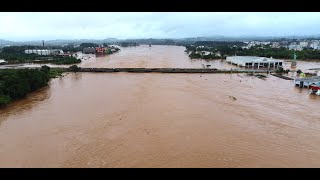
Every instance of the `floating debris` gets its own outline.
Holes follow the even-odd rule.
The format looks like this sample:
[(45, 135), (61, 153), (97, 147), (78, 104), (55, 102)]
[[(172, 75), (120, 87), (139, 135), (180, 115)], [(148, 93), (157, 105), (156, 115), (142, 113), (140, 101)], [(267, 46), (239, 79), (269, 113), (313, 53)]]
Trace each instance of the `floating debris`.
[(267, 76), (262, 74), (257, 74), (253, 76), (263, 79), (261, 78), (267, 78)]
[(287, 80), (295, 80), (293, 78), (286, 76), (284, 76), (280, 74), (270, 74), (276, 77), (281, 78)]
[(306, 77), (310, 77), (317, 76), (317, 73), (309, 73), (307, 72), (305, 73)]
[(253, 76), (264, 80), (268, 77), (266, 75), (262, 74), (258, 74), (248, 73), (247, 76)]
[(234, 101), (236, 101), (238, 99), (233, 96), (229, 96), (229, 100), (230, 99)]

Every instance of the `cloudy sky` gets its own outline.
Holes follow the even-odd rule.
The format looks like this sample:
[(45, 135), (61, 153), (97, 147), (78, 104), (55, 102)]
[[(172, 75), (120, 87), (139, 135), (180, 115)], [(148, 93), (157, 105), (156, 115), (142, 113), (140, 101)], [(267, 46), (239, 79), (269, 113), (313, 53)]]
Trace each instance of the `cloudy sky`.
[(124, 13), (119, 12), (107, 13), (77, 12), (64, 12), (54, 13), (52, 12), (8, 13), (0, 12), (0, 39), (19, 41), (22, 40), (33, 40), (74, 39), (94, 39), (117, 38), (121, 39), (132, 38), (178, 38), (208, 36), (220, 35), (227, 36), (271, 36), (294, 35), (320, 35), (320, 13), (305, 12), (291, 12), (281, 13), (267, 12), (247, 13), (239, 12), (235, 13), (227, 12), (210, 12), (206, 13), (202, 12), (178, 12), (174, 13), (166, 12), (159, 13), (146, 12)]

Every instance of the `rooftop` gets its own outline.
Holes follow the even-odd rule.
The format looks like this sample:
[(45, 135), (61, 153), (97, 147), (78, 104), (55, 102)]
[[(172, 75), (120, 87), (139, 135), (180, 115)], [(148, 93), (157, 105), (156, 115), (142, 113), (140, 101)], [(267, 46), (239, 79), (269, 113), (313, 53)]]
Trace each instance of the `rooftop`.
[(271, 58), (264, 57), (252, 56), (230, 56), (227, 58), (230, 58), (234, 60), (245, 62), (253, 62), (257, 61), (262, 62), (260, 61), (269, 62), (278, 62), (282, 60), (279, 60)]

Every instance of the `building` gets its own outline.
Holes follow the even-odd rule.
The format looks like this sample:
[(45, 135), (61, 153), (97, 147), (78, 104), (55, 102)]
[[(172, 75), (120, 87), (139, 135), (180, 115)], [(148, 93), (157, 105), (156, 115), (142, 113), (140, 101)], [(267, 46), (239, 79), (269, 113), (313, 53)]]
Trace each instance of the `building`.
[(315, 41), (310, 43), (310, 47), (316, 50), (316, 49), (320, 49), (319, 43), (320, 44), (318, 41)]
[(96, 54), (102, 55), (106, 53), (106, 48), (100, 47), (96, 47), (95, 50)]
[(96, 50), (95, 48), (91, 47), (86, 47), (88, 48), (84, 48), (83, 51), (84, 54), (95, 54)]
[(4, 60), (4, 59), (0, 59), (0, 65), (8, 63)]
[(303, 41), (299, 43), (302, 48), (304, 48), (308, 47), (309, 42), (307, 41)]
[(210, 55), (212, 53), (209, 51), (201, 51), (201, 54), (204, 55)]
[(280, 43), (278, 42), (273, 42), (271, 46), (273, 48), (279, 48), (280, 47)]
[(242, 67), (253, 68), (258, 68), (256, 69), (263, 68), (275, 68), (282, 67), (283, 61), (281, 60), (277, 60), (270, 58), (265, 57), (247, 56), (230, 56), (226, 58), (226, 62)]
[(300, 45), (296, 45), (292, 44), (293, 45), (289, 45), (289, 50), (293, 50), (300, 51), (302, 50), (302, 47)]
[[(120, 46), (116, 45), (108, 45), (108, 47), (113, 48), (120, 48)], [(193, 46), (193, 45), (192, 44), (192, 46)]]
[(25, 50), (25, 53), (27, 54), (31, 54), (46, 55), (50, 55), (50, 51), (48, 50), (44, 50), (32, 49), (28, 49), (30, 50)]
[(43, 50), (35, 49), (28, 49), (30, 50), (25, 50), (26, 55), (27, 54), (31, 54), (46, 55), (62, 55), (64, 54), (63, 50), (57, 49), (52, 50), (42, 49)]
[(64, 54), (63, 50), (57, 49), (53, 49), (55, 50), (49, 50), (51, 55), (64, 55)]

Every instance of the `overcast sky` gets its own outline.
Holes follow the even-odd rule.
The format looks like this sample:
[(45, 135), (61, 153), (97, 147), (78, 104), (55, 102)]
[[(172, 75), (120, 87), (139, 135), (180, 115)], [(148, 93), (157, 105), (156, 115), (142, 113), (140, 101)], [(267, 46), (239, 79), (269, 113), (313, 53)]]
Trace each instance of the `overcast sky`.
[(94, 39), (117, 38), (121, 39), (132, 38), (179, 38), (221, 35), (226, 36), (240, 36), (244, 35), (261, 36), (303, 35), (320, 35), (320, 12), (291, 12), (281, 13), (267, 12), (247, 13), (239, 12), (235, 13), (227, 12), (210, 12), (206, 13), (202, 12), (180, 12), (172, 13), (168, 12), (156, 13), (147, 12), (123, 13), (118, 12), (108, 13), (76, 12), (54, 13), (45, 12), (15, 13), (0, 12), (0, 39), (19, 41), (22, 40), (39, 40), (68, 39)]

